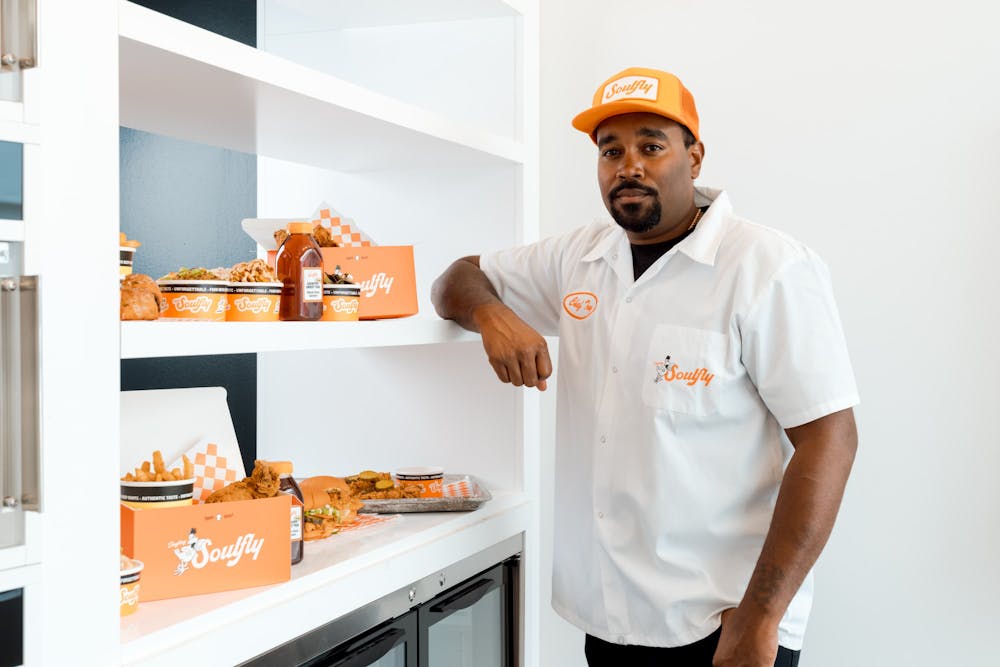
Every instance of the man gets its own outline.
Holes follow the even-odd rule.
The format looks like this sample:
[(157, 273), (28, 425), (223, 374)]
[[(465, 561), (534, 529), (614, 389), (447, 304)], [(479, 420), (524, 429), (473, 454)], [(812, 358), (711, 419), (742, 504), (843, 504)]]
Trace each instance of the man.
[(490, 364), (501, 381), (544, 390), (552, 367), (543, 333), (560, 335), (553, 607), (587, 633), (585, 649), (589, 665), (796, 666), (813, 594), (810, 570), (830, 534), (858, 444), (852, 408), (859, 401), (827, 270), (811, 250), (780, 233), (735, 217), (725, 192), (694, 186), (705, 154), (693, 97), (674, 75), (632, 67), (600, 85), (590, 107), (572, 121), (598, 145), (598, 185), (615, 225), (598, 223), (529, 246), (457, 260), (434, 284), (433, 299), (439, 314), (481, 334)]

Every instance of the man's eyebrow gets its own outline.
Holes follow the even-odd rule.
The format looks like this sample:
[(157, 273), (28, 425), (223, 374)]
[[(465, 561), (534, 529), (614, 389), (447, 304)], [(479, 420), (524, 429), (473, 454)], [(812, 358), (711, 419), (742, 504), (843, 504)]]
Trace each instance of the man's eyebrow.
[(617, 136), (613, 134), (609, 134), (599, 139), (597, 144), (599, 148), (600, 147), (606, 144), (617, 140)]
[(637, 135), (648, 137), (661, 139), (665, 141), (669, 141), (669, 138), (667, 134), (661, 130), (647, 127), (642, 127), (637, 130)]

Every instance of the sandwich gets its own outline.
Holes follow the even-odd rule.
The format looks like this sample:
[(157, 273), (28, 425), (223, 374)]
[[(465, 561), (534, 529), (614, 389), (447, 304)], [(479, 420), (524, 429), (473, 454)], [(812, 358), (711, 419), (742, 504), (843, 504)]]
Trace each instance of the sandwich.
[(357, 511), (363, 507), (363, 503), (353, 495), (350, 489), (342, 478), (327, 476), (318, 476), (305, 479), (298, 483), (303, 496), (304, 514), (304, 539), (309, 540), (322, 539), (339, 532), (341, 526), (355, 522)]

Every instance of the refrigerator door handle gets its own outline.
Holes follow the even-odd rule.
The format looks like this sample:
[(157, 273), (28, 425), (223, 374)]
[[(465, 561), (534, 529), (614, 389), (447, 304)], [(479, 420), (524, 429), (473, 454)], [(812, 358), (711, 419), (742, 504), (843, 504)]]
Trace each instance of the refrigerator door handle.
[(20, 347), (19, 343), (20, 325), (19, 319), (18, 279), (13, 277), (1, 277), (0, 282), (0, 512), (17, 512), (21, 510), (22, 485), (21, 475), (22, 471), (20, 429)]
[(500, 587), (501, 583), (494, 578), (482, 578), (459, 592), (434, 605), (430, 609), (431, 613), (442, 613), (447, 614), (465, 609), (473, 605), (483, 598), (487, 593)]
[(0, 70), (14, 70), (35, 67), (37, 63), (37, 32), (36, 25), (37, 17), (36, 0), (0, 0)]
[(40, 391), (38, 293), (38, 276), (21, 276), (19, 280), (20, 360), (20, 398), (21, 502), (23, 509), (38, 511), (42, 510), (40, 460), (41, 454), (40, 421)]
[(311, 667), (368, 667), (379, 660), (395, 647), (405, 641), (406, 631), (397, 627), (388, 630), (356, 648), (351, 647), (347, 653), (340, 653), (332, 657), (330, 662), (311, 663)]

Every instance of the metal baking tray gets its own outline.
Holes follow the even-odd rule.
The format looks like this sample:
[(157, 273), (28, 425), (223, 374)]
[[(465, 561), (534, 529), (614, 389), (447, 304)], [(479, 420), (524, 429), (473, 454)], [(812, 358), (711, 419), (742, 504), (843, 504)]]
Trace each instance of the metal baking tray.
[(466, 482), (471, 492), (469, 496), (430, 498), (378, 499), (363, 499), (364, 507), (359, 511), (363, 513), (403, 513), (426, 512), (470, 511), (476, 509), (493, 497), (490, 493), (474, 476), (457, 474), (453, 475), (445, 474), (443, 481), (444, 485), (455, 483)]

